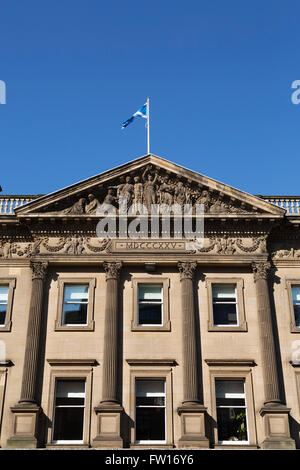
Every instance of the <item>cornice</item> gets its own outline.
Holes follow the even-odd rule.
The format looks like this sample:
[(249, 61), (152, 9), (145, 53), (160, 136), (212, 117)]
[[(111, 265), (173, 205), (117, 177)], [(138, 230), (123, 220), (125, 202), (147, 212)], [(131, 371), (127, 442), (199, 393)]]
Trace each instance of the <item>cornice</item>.
[(58, 358), (60, 359), (47, 359), (47, 363), (48, 362), (50, 366), (93, 366), (98, 365), (98, 361), (95, 359), (64, 359)]
[(178, 365), (178, 362), (174, 359), (166, 358), (162, 358), (160, 359), (126, 359), (126, 362), (131, 366), (174, 366)]
[(235, 366), (248, 366), (246, 367), (256, 366), (254, 359), (205, 359), (205, 363), (206, 362), (208, 366), (215, 366), (217, 367), (222, 366), (226, 366), (230, 367)]

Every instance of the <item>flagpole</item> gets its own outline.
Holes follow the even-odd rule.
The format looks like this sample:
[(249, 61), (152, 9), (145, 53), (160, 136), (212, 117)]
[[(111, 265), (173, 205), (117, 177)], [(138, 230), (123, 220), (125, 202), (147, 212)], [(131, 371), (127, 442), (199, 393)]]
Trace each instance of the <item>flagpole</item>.
[(147, 154), (150, 154), (150, 110), (149, 101), (149, 97), (147, 97)]

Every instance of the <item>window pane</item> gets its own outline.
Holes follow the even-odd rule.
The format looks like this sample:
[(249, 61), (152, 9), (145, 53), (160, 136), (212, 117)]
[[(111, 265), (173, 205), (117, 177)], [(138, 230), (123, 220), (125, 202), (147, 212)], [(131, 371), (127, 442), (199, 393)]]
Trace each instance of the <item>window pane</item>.
[(139, 304), (139, 324), (161, 324), (162, 322), (162, 308), (161, 304)]
[(216, 380), (216, 397), (219, 398), (245, 398), (244, 384), (244, 380)]
[[(54, 422), (54, 429), (53, 440), (83, 440), (83, 435), (84, 407), (72, 407), (72, 405), (84, 405), (85, 397), (85, 381), (81, 380), (58, 380), (56, 383), (56, 404)], [(61, 404), (69, 406), (60, 408)]]
[(71, 400), (78, 399), (84, 402), (85, 392), (85, 380), (58, 380), (56, 383), (56, 394), (55, 392), (56, 400), (64, 398), (66, 401)]
[(139, 406), (164, 406), (165, 404), (165, 398), (163, 397), (136, 397), (136, 405)]
[(157, 300), (162, 301), (162, 285), (151, 285), (145, 284), (143, 285), (139, 285), (139, 300)]
[(213, 294), (213, 298), (214, 300), (218, 300), (220, 299), (226, 301), (235, 301), (236, 297), (236, 285), (234, 284), (213, 284), (212, 289)]
[(85, 301), (86, 303), (88, 300), (88, 292), (89, 286), (87, 285), (65, 285), (64, 290), (64, 302), (73, 302), (71, 301), (81, 302)]
[(300, 303), (300, 286), (292, 286), (292, 294), (293, 302), (296, 302)]
[(295, 322), (296, 327), (300, 327), (300, 305), (294, 305)]
[(164, 396), (165, 392), (165, 381), (163, 380), (142, 380), (138, 379), (137, 381), (136, 379), (136, 396), (143, 397), (160, 396)]
[(5, 325), (6, 309), (6, 305), (1, 305), (0, 303), (0, 325)]
[(83, 426), (84, 412), (84, 408), (56, 408), (54, 421), (55, 425), (53, 439), (54, 441), (63, 440), (79, 440), (79, 441), (83, 439)]
[(0, 286), (0, 303), (7, 303), (8, 299), (8, 295), (9, 287), (7, 286)]
[(248, 441), (247, 433), (246, 414), (246, 410), (242, 408), (218, 408), (217, 411), (218, 437), (219, 441)]
[(63, 311), (63, 323), (64, 325), (79, 324), (86, 324), (87, 322), (87, 312), (88, 304), (64, 304)]
[(84, 405), (85, 393), (85, 381), (68, 381), (58, 380), (56, 388), (56, 405)]
[(237, 317), (236, 304), (213, 304), (213, 314), (214, 324), (217, 325), (236, 325), (238, 324)]
[(165, 440), (165, 408), (136, 408), (136, 440), (152, 440), (150, 441), (159, 440)]

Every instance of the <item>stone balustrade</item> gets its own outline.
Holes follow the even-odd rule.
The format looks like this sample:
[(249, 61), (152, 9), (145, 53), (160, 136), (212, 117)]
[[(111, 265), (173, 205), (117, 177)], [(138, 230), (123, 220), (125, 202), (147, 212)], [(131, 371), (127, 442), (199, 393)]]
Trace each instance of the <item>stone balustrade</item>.
[(0, 215), (13, 215), (14, 213), (15, 208), (20, 207), (37, 198), (41, 197), (41, 195), (0, 195)]
[(300, 196), (258, 196), (262, 199), (286, 210), (286, 214), (289, 215), (295, 215), (299, 216), (300, 214)]

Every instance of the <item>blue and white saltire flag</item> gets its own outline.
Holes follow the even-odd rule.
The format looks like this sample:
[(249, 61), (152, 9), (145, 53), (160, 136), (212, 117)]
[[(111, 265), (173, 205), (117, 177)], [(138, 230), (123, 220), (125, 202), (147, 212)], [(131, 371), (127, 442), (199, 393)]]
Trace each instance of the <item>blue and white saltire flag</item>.
[(129, 124), (133, 122), (135, 118), (139, 116), (143, 118), (148, 119), (147, 112), (147, 103), (145, 103), (142, 107), (137, 110), (131, 117), (122, 123), (122, 125), (121, 129), (125, 129)]

